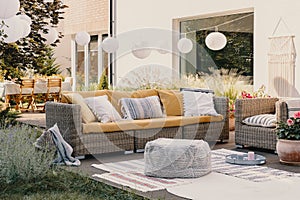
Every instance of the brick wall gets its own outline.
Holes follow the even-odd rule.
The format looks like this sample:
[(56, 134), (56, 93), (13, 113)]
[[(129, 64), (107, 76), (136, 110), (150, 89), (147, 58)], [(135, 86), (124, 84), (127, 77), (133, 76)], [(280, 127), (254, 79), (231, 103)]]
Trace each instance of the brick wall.
[(80, 31), (86, 31), (91, 33), (94, 32), (107, 32), (108, 28), (108, 23), (109, 0), (65, 0), (64, 3), (70, 8), (67, 8), (64, 16), (65, 18), (63, 21), (63, 30), (64, 34), (75, 34)]

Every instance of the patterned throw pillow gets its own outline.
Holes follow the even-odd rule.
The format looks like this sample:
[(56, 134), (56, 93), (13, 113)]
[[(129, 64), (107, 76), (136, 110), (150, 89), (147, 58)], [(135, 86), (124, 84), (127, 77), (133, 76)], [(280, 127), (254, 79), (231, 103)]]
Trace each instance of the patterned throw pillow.
[(276, 127), (276, 115), (274, 114), (260, 114), (262, 115), (257, 115), (249, 117), (244, 119), (243, 122), (244, 123), (248, 125), (254, 126), (269, 127)]
[(211, 93), (193, 92), (191, 91), (182, 91), (183, 96), (184, 110), (184, 116), (197, 116), (208, 115), (215, 116), (219, 115), (216, 111), (214, 107), (213, 96), (213, 94)]
[(161, 105), (158, 96), (149, 96), (151, 97), (141, 98), (124, 98), (120, 99), (121, 109), (123, 115), (125, 119), (141, 119), (158, 118), (163, 117), (163, 115)]
[(106, 95), (102, 95), (104, 96), (99, 96), (86, 98), (84, 99), (86, 104), (87, 104), (92, 111), (100, 122), (105, 123), (118, 121), (122, 119), (120, 115), (113, 106), (108, 100), (108, 96)]

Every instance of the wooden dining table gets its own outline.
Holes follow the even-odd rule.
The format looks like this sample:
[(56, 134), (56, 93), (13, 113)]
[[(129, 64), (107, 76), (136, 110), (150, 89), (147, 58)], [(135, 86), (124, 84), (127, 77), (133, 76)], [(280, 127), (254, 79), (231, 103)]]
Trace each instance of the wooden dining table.
[[(20, 93), (20, 85), (14, 82), (10, 81), (3, 81), (5, 82), (0, 82), (0, 97), (5, 103), (9, 103), (9, 102), (11, 98), (10, 97), (14, 95), (19, 95)], [(43, 95), (47, 93), (48, 91), (47, 84), (47, 80), (39, 79), (38, 78), (35, 82), (34, 87), (34, 92), (33, 90), (34, 95), (42, 94)], [(61, 91), (72, 91), (72, 87), (70, 82), (62, 82)], [(32, 90), (33, 89), (28, 88), (24, 88), (22, 91), (22, 94), (31, 94)], [(57, 88), (54, 87), (49, 89), (51, 93), (52, 92), (56, 92), (60, 90), (59, 89), (57, 86)]]

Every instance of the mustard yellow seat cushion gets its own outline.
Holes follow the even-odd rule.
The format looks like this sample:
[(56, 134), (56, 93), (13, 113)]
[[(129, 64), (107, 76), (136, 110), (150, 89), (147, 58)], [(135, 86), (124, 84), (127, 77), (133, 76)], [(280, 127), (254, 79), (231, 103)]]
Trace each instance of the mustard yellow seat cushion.
[(187, 125), (200, 123), (211, 122), (215, 122), (222, 121), (224, 116), (220, 115), (218, 116), (197, 116), (191, 117), (173, 116), (169, 116), (165, 118), (141, 119), (143, 120), (124, 120), (116, 122), (107, 123), (103, 123), (95, 122), (87, 124), (83, 124), (83, 133), (93, 133), (106, 132), (104, 133), (123, 131), (135, 130), (150, 129), (166, 127), (174, 127)]

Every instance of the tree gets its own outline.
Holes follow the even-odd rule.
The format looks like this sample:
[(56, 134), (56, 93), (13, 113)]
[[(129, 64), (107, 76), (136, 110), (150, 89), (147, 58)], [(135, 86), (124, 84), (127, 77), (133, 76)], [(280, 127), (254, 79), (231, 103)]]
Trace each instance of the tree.
[[(20, 11), (18, 14), (22, 13), (28, 15), (32, 19), (31, 30), (30, 34), (26, 37), (21, 39), (15, 43), (11, 43), (7, 44), (0, 40), (0, 69), (4, 78), (9, 80), (14, 79), (20, 80), (23, 71), (27, 68), (33, 69), (38, 73), (42, 74), (45, 70), (43, 69), (45, 68), (44, 63), (40, 61), (49, 59), (49, 48), (51, 48), (49, 45), (45, 44), (46, 39), (41, 36), (41, 33), (48, 33), (47, 25), (49, 25), (56, 28), (60, 20), (63, 19), (62, 14), (64, 13), (63, 9), (67, 8), (67, 6), (63, 4), (61, 0), (56, 0), (52, 3), (46, 3), (42, 0), (20, 0)], [(55, 41), (51, 46), (53, 47), (57, 46), (56, 44), (60, 42), (60, 38), (64, 36), (60, 31), (59, 35), (59, 39)], [(4, 33), (0, 32), (0, 37)]]

